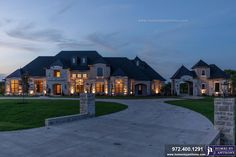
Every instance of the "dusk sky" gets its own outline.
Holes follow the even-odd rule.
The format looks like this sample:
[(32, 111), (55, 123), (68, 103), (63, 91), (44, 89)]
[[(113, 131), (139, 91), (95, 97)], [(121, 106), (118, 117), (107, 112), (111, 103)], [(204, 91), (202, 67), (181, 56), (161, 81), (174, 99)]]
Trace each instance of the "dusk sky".
[(0, 0), (0, 70), (1, 76), (7, 75), (16, 69), (22, 67), (38, 56), (53, 55), (57, 54), (60, 50), (96, 50), (103, 56), (124, 56), (130, 58), (139, 57), (150, 64), (153, 68), (167, 79), (183, 64), (190, 68), (194, 64), (201, 58), (208, 63), (212, 63), (216, 64), (223, 69), (236, 69), (236, 0), (162, 0), (99, 0)]

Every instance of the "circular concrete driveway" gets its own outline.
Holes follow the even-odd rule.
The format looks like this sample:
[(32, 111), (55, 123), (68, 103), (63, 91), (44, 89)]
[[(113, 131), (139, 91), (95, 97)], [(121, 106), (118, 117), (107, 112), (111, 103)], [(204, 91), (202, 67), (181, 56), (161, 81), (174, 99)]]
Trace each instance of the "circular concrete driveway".
[(217, 132), (213, 128), (213, 126), (209, 120), (199, 114), (189, 110), (175, 106), (169, 105), (164, 103), (164, 99), (153, 99), (151, 100), (97, 100), (100, 101), (111, 101), (126, 104), (130, 107), (129, 108), (120, 112), (104, 116), (88, 119), (66, 124), (45, 128), (45, 127), (34, 129), (20, 131), (4, 132), (0, 132), (0, 157), (139, 157), (137, 156), (144, 157), (159, 157), (164, 156), (164, 148), (165, 144), (205, 144), (207, 135)]

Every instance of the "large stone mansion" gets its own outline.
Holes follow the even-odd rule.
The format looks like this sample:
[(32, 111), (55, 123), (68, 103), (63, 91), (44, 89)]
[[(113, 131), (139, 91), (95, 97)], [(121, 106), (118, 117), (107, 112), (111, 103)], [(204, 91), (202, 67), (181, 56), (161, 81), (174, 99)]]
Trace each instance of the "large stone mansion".
[(21, 69), (15, 71), (5, 78), (5, 95), (21, 95), (23, 90), (23, 83), (22, 78), (27, 74), (27, 87), (29, 95), (74, 95), (76, 94), (90, 92), (103, 95), (151, 95), (160, 93), (161, 88), (165, 81), (165, 79), (160, 75), (150, 66), (139, 58), (137, 56), (135, 59), (131, 60), (125, 57), (103, 57), (95, 51), (62, 51), (54, 56), (42, 56), (38, 57)]
[(207, 95), (214, 96), (221, 95), (229, 93), (231, 89), (230, 84), (229, 76), (222, 70), (217, 66), (214, 64), (210, 64), (210, 65), (205, 62), (201, 60), (195, 64), (192, 68), (192, 70), (187, 69), (185, 66), (181, 66), (171, 78), (172, 82), (171, 81), (172, 93), (174, 95), (182, 95), (184, 94), (197, 96), (200, 95)]

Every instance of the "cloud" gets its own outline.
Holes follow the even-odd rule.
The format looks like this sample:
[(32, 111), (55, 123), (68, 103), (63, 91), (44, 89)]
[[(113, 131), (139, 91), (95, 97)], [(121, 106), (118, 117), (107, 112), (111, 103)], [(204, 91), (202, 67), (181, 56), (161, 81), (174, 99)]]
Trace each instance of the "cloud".
[(56, 14), (59, 15), (63, 14), (69, 10), (75, 5), (75, 1), (70, 1), (72, 2), (67, 2), (65, 5), (63, 2), (62, 6), (63, 5), (57, 12)]
[(65, 38), (62, 32), (56, 29), (49, 28), (45, 29), (40, 29), (36, 28), (35, 24), (33, 23), (29, 23), (25, 24), (20, 24), (16, 27), (10, 30), (6, 31), (6, 34), (11, 37), (21, 39), (33, 41), (41, 41), (48, 42), (46, 41), (53, 42), (60, 42), (64, 41)]
[(94, 47), (94, 44), (84, 41), (85, 42), (81, 41), (81, 42), (73, 40), (69, 40), (67, 41), (61, 42), (57, 44), (60, 49), (73, 50), (78, 49), (76, 50), (81, 49), (91, 49), (91, 47)]
[(126, 41), (120, 37), (120, 33), (116, 32), (105, 34), (99, 33), (95, 32), (97, 33), (93, 33), (87, 36), (87, 40), (94, 44), (98, 47), (99, 47), (108, 51), (114, 52), (118, 52), (121, 49), (129, 45), (130, 43)]

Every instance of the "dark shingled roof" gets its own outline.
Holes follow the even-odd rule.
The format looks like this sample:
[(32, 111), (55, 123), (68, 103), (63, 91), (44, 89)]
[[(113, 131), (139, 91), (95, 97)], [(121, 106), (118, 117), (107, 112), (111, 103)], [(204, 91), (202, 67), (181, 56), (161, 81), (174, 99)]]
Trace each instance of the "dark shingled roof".
[[(209, 65), (208, 66), (210, 69), (210, 75), (209, 79), (217, 79), (221, 78), (228, 79), (231, 77), (228, 75), (222, 70), (214, 64)], [(170, 78), (173, 79), (179, 79), (183, 76), (185, 75), (192, 76), (194, 78), (198, 77), (197, 76), (195, 72), (193, 71), (188, 70), (185, 66), (181, 66), (181, 68), (179, 68), (175, 74)]]
[(12, 73), (5, 78), (10, 78), (17, 77), (17, 78), (21, 77), (20, 69), (15, 70), (13, 73)]
[(127, 76), (127, 74), (120, 68), (118, 68), (118, 69), (114, 71), (111, 75), (112, 76)]
[(193, 71), (188, 70), (183, 64), (171, 78), (172, 79), (179, 79), (183, 76), (185, 75), (190, 76), (194, 78), (196, 77), (196, 73)]
[(135, 66), (137, 67), (146, 75), (149, 77), (149, 80), (154, 80), (167, 81), (158, 73), (150, 66), (144, 61), (143, 62), (140, 58), (136, 57), (133, 61), (132, 59), (133, 64), (136, 65), (136, 61), (139, 60), (140, 64), (139, 62), (139, 66)]
[(204, 67), (209, 67), (209, 65), (202, 60), (198, 61), (192, 68), (192, 69)]
[(222, 70), (214, 64), (211, 64), (210, 67), (210, 79), (214, 79), (221, 78), (229, 79), (231, 77)]
[[(89, 70), (89, 65), (100, 63), (106, 64), (111, 66), (111, 76), (127, 76), (130, 78), (138, 80), (152, 80), (156, 79), (158, 80), (165, 81), (165, 79), (161, 76), (145, 62), (141, 61), (139, 62), (143, 65), (141, 66), (136, 66), (133, 61), (135, 61), (124, 57), (103, 57), (95, 51), (61, 51), (61, 52), (54, 56), (42, 56), (38, 57), (28, 64), (22, 68), (25, 72), (26, 72), (31, 76), (45, 76), (45, 69), (50, 67), (51, 66), (61, 66), (64, 68), (69, 68), (72, 70)], [(84, 57), (85, 57), (87, 62), (86, 64), (73, 64), (72, 62), (72, 58), (77, 58), (75, 59), (80, 61), (80, 59)], [(10, 75), (6, 77), (8, 78), (13, 77), (20, 77), (20, 72), (21, 71), (17, 70)]]
[(138, 80), (150, 80), (147, 76), (134, 65), (128, 58), (122, 57), (106, 57), (103, 59), (105, 59), (107, 63), (111, 66), (111, 74), (112, 74), (117, 70), (120, 68), (126, 75), (127, 76), (130, 78)]
[[(22, 68), (25, 72), (26, 72), (31, 76), (46, 76), (45, 69), (49, 67), (51, 64), (53, 60), (53, 57), (45, 56), (40, 56), (38, 57), (28, 64)], [(20, 70), (16, 70), (16, 71), (7, 76), (7, 78), (14, 77), (20, 77)]]

